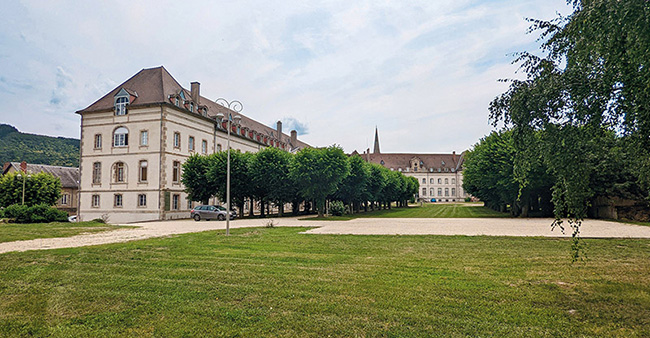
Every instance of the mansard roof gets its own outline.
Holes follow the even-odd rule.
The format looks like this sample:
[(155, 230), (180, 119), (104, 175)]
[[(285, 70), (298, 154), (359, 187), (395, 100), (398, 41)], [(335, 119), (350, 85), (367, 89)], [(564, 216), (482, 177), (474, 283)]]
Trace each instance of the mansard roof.
[[(27, 163), (26, 173), (35, 173), (44, 172), (60, 178), (61, 184), (63, 188), (78, 188), (79, 174), (79, 168), (75, 167), (68, 167), (39, 164), (33, 164)], [(11, 170), (9, 170), (12, 166), (15, 172), (21, 172), (20, 162), (10, 162), (9, 165), (5, 165), (3, 172), (4, 175)]]
[[(143, 105), (158, 104), (170, 104), (169, 95), (177, 95), (183, 92), (186, 99), (191, 100), (191, 91), (183, 88), (163, 66), (153, 68), (143, 69), (107, 94), (89, 106), (76, 112), (80, 114), (89, 112), (111, 110), (114, 108), (114, 96), (123, 88), (130, 93), (137, 93), (137, 97), (130, 104), (131, 107)], [(260, 134), (278, 139), (277, 131), (273, 128), (267, 126), (241, 113), (237, 113), (221, 105), (210, 99), (200, 96), (198, 102), (194, 102), (197, 107), (201, 105), (206, 106), (208, 110), (207, 113), (208, 117), (214, 119), (219, 112), (226, 116), (230, 113), (241, 116), (241, 127), (253, 130)], [(296, 144), (291, 144), (289, 135), (282, 133), (280, 141), (291, 145), (292, 148), (300, 148), (309, 147), (309, 145), (303, 142), (298, 140)], [(200, 115), (197, 110), (193, 114)]]
[(433, 168), (436, 173), (440, 168), (442, 172), (446, 168), (461, 172), (464, 159), (464, 152), (460, 154), (452, 153), (426, 154), (410, 153), (367, 153), (362, 155), (368, 162), (380, 164), (387, 168), (393, 168), (394, 170), (410, 168), (412, 159), (418, 159), (422, 162), (421, 166), (418, 162), (419, 167), (424, 167), (428, 171)]

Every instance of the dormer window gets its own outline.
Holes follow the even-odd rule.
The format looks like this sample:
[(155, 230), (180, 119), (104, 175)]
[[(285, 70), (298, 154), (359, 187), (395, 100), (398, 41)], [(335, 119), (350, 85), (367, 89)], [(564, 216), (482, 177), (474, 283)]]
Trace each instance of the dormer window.
[(131, 99), (136, 99), (137, 93), (132, 95), (123, 88), (114, 96), (114, 107), (115, 115), (118, 116), (127, 115), (127, 105), (130, 104)]
[(190, 112), (194, 112), (194, 103), (190, 103), (189, 107)]
[(380, 163), (382, 166), (386, 164), (385, 163), (384, 160), (381, 160)]
[(126, 115), (127, 112), (126, 107), (128, 104), (128, 98), (126, 97), (121, 97), (116, 99), (115, 106), (115, 115)]

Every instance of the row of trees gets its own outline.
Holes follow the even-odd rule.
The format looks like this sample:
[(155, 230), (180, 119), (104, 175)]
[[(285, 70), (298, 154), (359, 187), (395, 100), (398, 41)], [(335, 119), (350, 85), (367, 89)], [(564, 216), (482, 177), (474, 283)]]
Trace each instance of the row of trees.
[[(297, 213), (300, 204), (304, 202), (306, 206), (314, 204), (321, 218), (324, 214), (326, 200), (338, 200), (349, 206), (351, 211), (359, 211), (362, 206), (374, 208), (383, 206), (389, 208), (393, 201), (402, 206), (417, 193), (419, 185), (416, 179), (387, 169), (381, 166), (365, 162), (360, 156), (346, 156), (340, 147), (333, 146), (325, 148), (304, 148), (295, 155), (270, 146), (256, 153), (245, 153), (231, 150), (231, 199), (233, 204), (237, 206), (242, 217), (245, 203), (256, 201), (260, 204), (261, 216), (264, 216), (266, 206), (270, 204), (278, 207), (281, 216), (284, 212), (284, 204), (292, 203), (292, 212)], [(222, 151), (207, 156), (193, 155), (183, 165), (182, 180), (190, 199), (207, 204), (210, 197), (217, 197), (222, 201), (226, 201), (226, 181), (227, 151)]]
[(531, 174), (528, 182), (522, 188), (515, 176), (515, 159), (516, 151), (511, 130), (492, 133), (484, 138), (465, 154), (463, 177), (463, 186), (466, 192), (478, 198), (484, 202), (485, 206), (501, 212), (509, 211), (513, 216), (546, 216), (554, 214), (551, 200), (551, 188), (553, 184), (553, 177), (546, 172), (546, 167), (537, 155), (537, 161), (531, 160), (529, 170)]
[[(533, 186), (541, 168), (543, 174), (548, 174), (552, 201), (556, 218), (569, 217), (575, 237), (579, 232), (580, 220), (586, 216), (591, 202), (598, 195), (626, 195), (642, 200), (648, 196), (650, 189), (650, 56), (650, 2), (645, 0), (609, 1), (568, 0), (575, 10), (568, 16), (561, 16), (551, 21), (533, 20), (531, 30), (540, 32), (541, 52), (522, 52), (517, 59), (526, 78), (522, 80), (511, 80), (509, 89), (490, 103), (490, 117), (495, 126), (503, 125), (511, 131), (510, 149), (503, 152), (512, 152), (512, 181), (503, 184), (511, 190), (506, 194), (512, 203), (514, 186), (518, 196)], [(490, 143), (489, 137), (482, 142)], [(497, 203), (505, 202), (496, 198)], [(484, 151), (477, 146), (476, 151)]]

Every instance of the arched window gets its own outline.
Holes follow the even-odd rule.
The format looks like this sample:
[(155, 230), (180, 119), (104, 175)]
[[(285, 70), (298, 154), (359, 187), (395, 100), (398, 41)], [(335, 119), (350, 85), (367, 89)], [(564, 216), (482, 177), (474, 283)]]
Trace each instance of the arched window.
[(451, 181), (452, 184), (455, 184), (456, 183), (456, 179), (454, 178), (452, 178)]
[(442, 196), (442, 188), (438, 188), (438, 194), (436, 195), (441, 196)]
[(423, 184), (426, 184), (426, 178), (423, 178), (422, 181)]
[(113, 142), (114, 140), (113, 146), (116, 147), (123, 147), (128, 146), (128, 129), (124, 127), (119, 127), (117, 128), (116, 128), (113, 134)]
[(449, 179), (447, 178), (445, 178), (445, 184), (449, 184)]
[(438, 178), (438, 184), (442, 184), (442, 179), (440, 178)]
[(129, 102), (129, 98), (127, 97), (121, 96), (123, 97), (117, 97), (115, 101), (115, 115), (126, 115), (127, 111), (126, 106), (127, 106)]
[(434, 184), (434, 179), (432, 178), (430, 178), (430, 184)]
[(430, 191), (430, 195), (433, 196), (434, 196), (434, 190), (435, 192), (434, 188), (431, 188)]
[(117, 162), (114, 164), (113, 173), (113, 182), (118, 183), (122, 183), (126, 182), (126, 167), (124, 163), (122, 162)]
[(445, 196), (448, 197), (449, 195), (449, 188), (445, 188)]
[(456, 195), (456, 190), (455, 188), (451, 188), (451, 195), (455, 197)]

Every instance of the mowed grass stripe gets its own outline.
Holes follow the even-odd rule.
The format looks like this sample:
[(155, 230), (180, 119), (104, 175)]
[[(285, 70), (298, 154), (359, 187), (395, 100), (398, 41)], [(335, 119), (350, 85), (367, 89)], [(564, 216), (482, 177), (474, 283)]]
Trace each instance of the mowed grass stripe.
[(498, 212), (488, 208), (484, 207), (482, 203), (424, 203), (421, 205), (411, 205), (406, 208), (395, 208), (363, 212), (350, 215), (338, 216), (329, 216), (324, 218), (310, 217), (304, 218), (310, 220), (347, 220), (357, 218), (506, 218), (511, 217), (509, 213)]
[(304, 235), (299, 228), (259, 229), (232, 229), (233, 236), (225, 237), (222, 232), (206, 232), (175, 237), (93, 247), (34, 252), (3, 254), (0, 266), (0, 336), (36, 335), (41, 336), (256, 336), (262, 337), (387, 336), (647, 336), (650, 316), (650, 240), (587, 240), (591, 261), (572, 265), (569, 260), (570, 241), (562, 239), (443, 236), (350, 236)]

